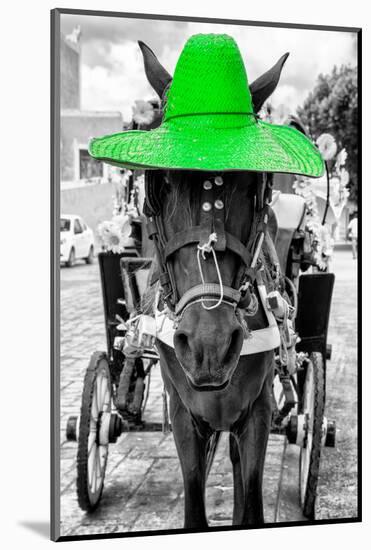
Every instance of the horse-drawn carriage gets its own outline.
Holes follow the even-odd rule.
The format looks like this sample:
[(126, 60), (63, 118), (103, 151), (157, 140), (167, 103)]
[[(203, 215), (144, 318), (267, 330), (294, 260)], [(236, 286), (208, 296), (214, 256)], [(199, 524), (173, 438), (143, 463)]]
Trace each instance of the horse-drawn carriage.
[[(181, 463), (185, 492), (185, 527), (207, 528), (203, 491), (221, 432), (229, 430), (234, 482), (233, 524), (247, 525), (263, 523), (262, 486), (264, 460), (269, 431), (278, 433), (300, 448), (300, 498), (304, 516), (314, 519), (321, 446), (335, 444), (335, 425), (324, 417), (326, 364), (330, 355), (327, 332), (334, 276), (330, 273), (309, 273), (314, 262), (305, 225), (305, 202), (300, 196), (273, 193), (274, 173), (302, 174), (317, 177), (324, 172), (324, 163), (316, 147), (298, 129), (268, 125), (255, 115), (277, 84), (287, 53), (273, 68), (248, 87), (241, 56), (234, 41), (226, 35), (196, 35), (188, 41), (178, 63), (173, 81), (148, 47), (141, 43), (148, 79), (166, 104), (162, 126), (149, 132), (131, 131), (92, 140), (89, 151), (96, 158), (131, 168), (146, 168), (145, 212), (148, 234), (155, 244), (157, 277), (147, 280), (155, 259), (138, 256), (133, 250), (126, 254), (101, 254), (99, 258), (107, 336), (107, 352), (94, 352), (85, 377), (80, 416), (68, 420), (67, 437), (78, 441), (77, 490), (80, 507), (90, 512), (98, 506), (102, 494), (109, 446), (126, 430), (172, 430)], [(152, 367), (159, 361), (164, 382), (164, 423), (143, 421)], [(170, 406), (167, 412), (167, 392)]]
[[(171, 430), (166, 409), (167, 399), (164, 393), (163, 423), (146, 421), (143, 417), (150, 389), (151, 371), (159, 361), (155, 340), (158, 324), (154, 318), (143, 313), (152, 258), (139, 257), (137, 249), (133, 247), (120, 254), (103, 252), (98, 255), (106, 326), (107, 350), (93, 352), (85, 377), (80, 417), (70, 417), (67, 424), (67, 438), (78, 442), (77, 467), (77, 492), (79, 504), (83, 510), (92, 511), (99, 505), (103, 490), (109, 445), (114, 444), (123, 432), (135, 430), (143, 432)], [(281, 261), (285, 263), (287, 282), (297, 298), (295, 329), (298, 335), (291, 371), (282, 362), (277, 348), (275, 359), (275, 375), (272, 391), (274, 402), (271, 431), (287, 438), (288, 443), (300, 446), (300, 496), (303, 513), (308, 518), (314, 518), (316, 493), (321, 449), (324, 445), (333, 447), (335, 443), (335, 424), (325, 417), (325, 396), (326, 364), (331, 355), (331, 347), (326, 342), (334, 275), (330, 273), (299, 273), (300, 267), (308, 268), (311, 259), (304, 251), (303, 200), (293, 195), (281, 195), (276, 203), (276, 216), (282, 224), (277, 228), (277, 244), (285, 242), (287, 246), (280, 246)]]

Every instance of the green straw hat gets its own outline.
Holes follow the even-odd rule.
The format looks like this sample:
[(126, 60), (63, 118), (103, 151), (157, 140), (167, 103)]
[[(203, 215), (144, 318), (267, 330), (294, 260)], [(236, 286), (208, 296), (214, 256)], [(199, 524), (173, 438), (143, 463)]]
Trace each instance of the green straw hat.
[(210, 171), (246, 171), (291, 173), (319, 177), (324, 173), (324, 163), (318, 150), (306, 136), (292, 127), (270, 124), (259, 119), (254, 112), (252, 98), (244, 65), (238, 46), (232, 37), (226, 35), (201, 34), (193, 36), (187, 41), (177, 63), (173, 79), (168, 90), (162, 125), (151, 131), (132, 130), (92, 139), (89, 145), (89, 155), (99, 160), (126, 168), (199, 170)]

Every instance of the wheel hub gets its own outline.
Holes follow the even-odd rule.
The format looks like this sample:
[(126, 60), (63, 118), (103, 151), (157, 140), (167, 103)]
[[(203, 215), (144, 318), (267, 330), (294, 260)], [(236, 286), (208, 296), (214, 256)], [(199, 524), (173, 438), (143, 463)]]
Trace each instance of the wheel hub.
[[(297, 445), (303, 448), (306, 448), (308, 439), (308, 434), (311, 426), (309, 413), (304, 413), (306, 414), (291, 415), (286, 428), (286, 435), (289, 443)], [(327, 417), (323, 417), (321, 445), (323, 447), (335, 447), (336, 433), (336, 422), (332, 420), (328, 420)]]

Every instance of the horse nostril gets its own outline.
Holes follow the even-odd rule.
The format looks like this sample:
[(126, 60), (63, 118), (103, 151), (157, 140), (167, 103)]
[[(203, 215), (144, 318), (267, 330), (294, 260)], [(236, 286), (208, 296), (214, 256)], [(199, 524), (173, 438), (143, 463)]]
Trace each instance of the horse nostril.
[(188, 335), (185, 332), (181, 331), (176, 331), (175, 335), (174, 336), (174, 344), (181, 356), (185, 357), (186, 356), (190, 353), (190, 348), (188, 339)]
[(181, 330), (176, 330), (174, 337), (174, 345), (176, 350), (176, 354), (185, 362), (189, 361), (193, 358), (197, 361), (202, 362), (202, 349), (197, 346), (195, 347), (195, 343), (192, 339), (192, 336)]
[(188, 345), (188, 336), (183, 332), (180, 331), (175, 334), (174, 339), (179, 347), (187, 347)]

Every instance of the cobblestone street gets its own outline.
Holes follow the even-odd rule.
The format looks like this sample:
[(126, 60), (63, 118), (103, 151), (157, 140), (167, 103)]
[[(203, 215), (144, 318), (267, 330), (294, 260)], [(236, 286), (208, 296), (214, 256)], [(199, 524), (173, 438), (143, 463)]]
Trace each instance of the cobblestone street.
[[(83, 379), (91, 354), (96, 350), (106, 350), (105, 331), (98, 265), (97, 261), (91, 266), (81, 264), (70, 269), (61, 267), (61, 536), (182, 528), (183, 521), (183, 490), (180, 468), (171, 434), (153, 433), (124, 433), (115, 445), (110, 445), (103, 497), (97, 511), (89, 515), (81, 511), (77, 502), (75, 483), (77, 444), (65, 440), (65, 427), (68, 416), (79, 414)], [(321, 464), (317, 518), (354, 517), (357, 513), (357, 443), (356, 438), (357, 416), (357, 363), (356, 262), (352, 260), (350, 250), (336, 251), (333, 267), (336, 277), (329, 336), (333, 351), (327, 370), (327, 402), (326, 415), (337, 422), (337, 445), (335, 449), (323, 449)], [(286, 446), (283, 436), (270, 435), (264, 478), (264, 497), (265, 515), (267, 523), (303, 520), (298, 502), (299, 451), (296, 446)], [(208, 480), (207, 491), (207, 508), (210, 525), (231, 525), (233, 490), (227, 437), (224, 433)], [(151, 387), (145, 417), (153, 421), (162, 421), (162, 385), (158, 366), (152, 376)]]

